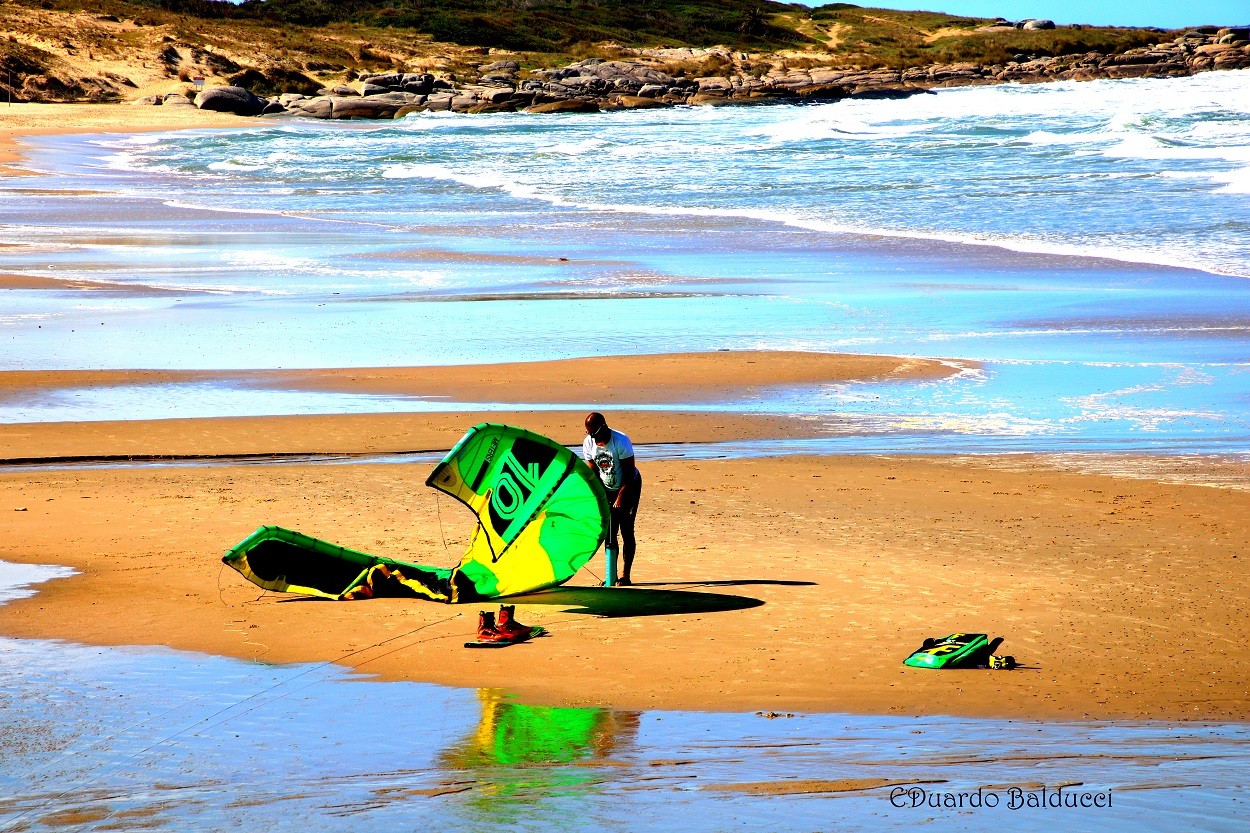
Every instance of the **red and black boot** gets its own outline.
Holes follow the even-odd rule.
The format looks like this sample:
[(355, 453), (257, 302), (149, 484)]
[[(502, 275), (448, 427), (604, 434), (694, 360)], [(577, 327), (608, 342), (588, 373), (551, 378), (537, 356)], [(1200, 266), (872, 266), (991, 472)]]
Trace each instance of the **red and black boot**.
[(514, 641), (520, 641), (542, 635), (546, 633), (545, 628), (526, 626), (516, 621), (515, 616), (515, 605), (501, 605), (498, 617), (497, 631), (506, 635)]
[(498, 629), (494, 614), (484, 611), (479, 611), (478, 634), (478, 641), (482, 643), (509, 643), (518, 641)]

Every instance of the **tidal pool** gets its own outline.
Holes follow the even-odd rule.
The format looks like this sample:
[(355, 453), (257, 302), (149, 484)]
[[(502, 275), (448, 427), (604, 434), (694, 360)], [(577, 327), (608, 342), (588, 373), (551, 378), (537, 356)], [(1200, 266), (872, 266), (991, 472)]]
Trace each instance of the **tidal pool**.
[[(982, 720), (937, 716), (629, 711), (535, 705), (496, 689), (467, 690), (416, 683), (379, 682), (330, 664), (271, 665), (160, 649), (101, 648), (61, 642), (0, 638), (0, 830), (237, 830), (525, 831), (746, 830), (794, 831), (926, 829), (995, 830), (1240, 830), (1247, 817), (1250, 727), (1237, 723), (1088, 722)], [(29, 594), (32, 583), (68, 574), (63, 568), (0, 564), (0, 599)], [(1054, 801), (1092, 806), (1030, 806)]]

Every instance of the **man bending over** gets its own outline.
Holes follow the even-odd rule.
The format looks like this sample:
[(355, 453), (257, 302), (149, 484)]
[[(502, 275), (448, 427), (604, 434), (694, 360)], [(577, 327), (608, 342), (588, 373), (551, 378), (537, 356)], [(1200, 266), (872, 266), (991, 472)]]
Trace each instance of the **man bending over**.
[(618, 529), (623, 543), (623, 571), (616, 584), (631, 585), (631, 570), (636, 548), (635, 543), (634, 526), (641, 492), (642, 478), (635, 464), (634, 450), (631, 441), (624, 433), (610, 429), (603, 414), (593, 411), (585, 419), (586, 436), (583, 442), (583, 457), (587, 464), (598, 473), (605, 488), (611, 508), (611, 519), (608, 545), (614, 553), (617, 549)]

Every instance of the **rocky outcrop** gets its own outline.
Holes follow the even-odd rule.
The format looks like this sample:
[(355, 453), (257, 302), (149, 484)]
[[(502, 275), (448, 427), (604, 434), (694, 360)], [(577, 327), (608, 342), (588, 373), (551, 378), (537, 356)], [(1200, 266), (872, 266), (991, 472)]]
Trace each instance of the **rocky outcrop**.
[[(908, 97), (938, 88), (1014, 82), (1180, 76), (1202, 71), (1250, 67), (1250, 29), (1198, 29), (1166, 42), (1109, 55), (1095, 52), (1059, 56), (1019, 54), (1004, 64), (954, 63), (902, 69), (799, 68), (723, 49), (649, 49), (633, 51), (636, 60), (588, 59), (557, 68), (523, 73), (518, 61), (504, 60), (480, 65), (471, 83), (424, 73), (397, 72), (361, 75), (354, 84), (318, 89), (311, 95), (292, 90), (267, 101), (240, 87), (219, 87), (204, 91), (196, 99), (197, 106), (249, 115), (285, 113), (321, 119), (393, 119), (420, 112), (495, 113), (523, 110), (528, 113), (577, 113), (687, 105), (715, 106), (740, 103), (809, 102)], [(1053, 29), (1051, 21), (1029, 20), (1013, 23), (1002, 19), (989, 28)], [(165, 100), (144, 100), (150, 104), (170, 104)]]
[(596, 101), (589, 99), (565, 99), (532, 105), (525, 110), (530, 113), (592, 113), (597, 112), (601, 109)]
[(256, 116), (264, 112), (270, 102), (260, 98), (245, 88), (232, 86), (206, 88), (195, 97), (195, 105), (201, 109), (225, 112), (243, 116)]
[(1094, 52), (1077, 55), (1033, 57), (1018, 55), (1014, 61), (1002, 67), (982, 67), (982, 74), (992, 82), (1033, 82), (1051, 80), (1090, 80), (1102, 78), (1175, 77), (1211, 70), (1250, 68), (1250, 29), (1197, 30), (1188, 32), (1172, 40), (1111, 55)]

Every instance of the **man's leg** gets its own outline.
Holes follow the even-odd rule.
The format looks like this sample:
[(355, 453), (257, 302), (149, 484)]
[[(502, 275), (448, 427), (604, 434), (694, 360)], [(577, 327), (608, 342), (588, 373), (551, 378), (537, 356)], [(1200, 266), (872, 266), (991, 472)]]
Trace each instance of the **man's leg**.
[(609, 587), (611, 583), (619, 583), (618, 569), (616, 563), (616, 554), (619, 553), (618, 534), (620, 526), (620, 510), (612, 506), (614, 497), (610, 492), (608, 496), (609, 510), (609, 524), (608, 535), (605, 541), (605, 555), (611, 561), (611, 565), (605, 572), (604, 584)]
[(639, 475), (635, 485), (627, 490), (619, 510), (613, 510), (614, 518), (619, 513), (619, 525), (621, 533), (622, 543), (623, 569), (621, 577), (623, 585), (632, 583), (631, 570), (636, 550), (636, 544), (634, 528), (641, 490), (641, 476)]

